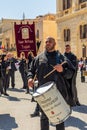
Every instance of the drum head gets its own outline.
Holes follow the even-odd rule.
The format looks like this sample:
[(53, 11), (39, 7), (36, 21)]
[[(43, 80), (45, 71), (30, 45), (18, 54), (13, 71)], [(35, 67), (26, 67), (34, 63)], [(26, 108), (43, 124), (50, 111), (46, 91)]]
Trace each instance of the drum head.
[(52, 82), (51, 80), (50, 82), (48, 82), (42, 85), (35, 91), (33, 95), (34, 97), (39, 96), (43, 94), (51, 88), (54, 84), (53, 80)]

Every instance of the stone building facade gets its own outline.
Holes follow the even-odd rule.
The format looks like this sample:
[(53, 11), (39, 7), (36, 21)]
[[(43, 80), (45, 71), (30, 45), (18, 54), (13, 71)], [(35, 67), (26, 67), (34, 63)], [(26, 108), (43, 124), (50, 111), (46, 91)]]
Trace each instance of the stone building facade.
[(57, 41), (57, 31), (56, 16), (55, 14), (47, 14), (43, 16), (40, 15), (35, 18), (36, 19), (25, 19), (21, 20), (13, 19), (2, 19), (0, 22), (0, 44), (5, 47), (7, 51), (14, 51), (15, 54), (16, 52), (16, 45), (15, 40), (14, 25), (15, 21), (18, 24), (22, 23), (25, 24), (28, 22), (29, 24), (33, 22), (35, 22), (35, 33), (36, 41), (37, 53), (39, 53), (43, 51), (44, 49), (44, 45), (46, 37), (51, 36), (53, 36)]
[(63, 54), (64, 50), (66, 44), (70, 44), (72, 49), (72, 53), (73, 51), (77, 56), (78, 58), (83, 57), (87, 57), (87, 0), (56, 0), (56, 14), (57, 30), (57, 39), (59, 51), (60, 50)]
[[(37, 43), (38, 41), (41, 42), (40, 47), (38, 51), (38, 53), (42, 52), (44, 49), (45, 45), (45, 41), (46, 37), (51, 36), (55, 38), (55, 39), (57, 43), (57, 28), (56, 19), (56, 15), (54, 14), (49, 15), (51, 14), (47, 15), (46, 14), (43, 18), (42, 16), (38, 17), (37, 18), (35, 22), (36, 28), (36, 32), (37, 30), (36, 34), (37, 36), (36, 37)], [(58, 49), (58, 44), (56, 44), (56, 49)]]

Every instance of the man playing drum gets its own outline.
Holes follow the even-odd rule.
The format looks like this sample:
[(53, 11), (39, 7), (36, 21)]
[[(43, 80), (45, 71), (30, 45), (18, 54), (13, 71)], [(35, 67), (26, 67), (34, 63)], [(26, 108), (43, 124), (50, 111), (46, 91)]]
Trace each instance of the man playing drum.
[[(28, 80), (28, 85), (29, 87), (33, 87), (34, 85), (34, 78), (35, 74), (39, 83), (39, 87), (40, 86), (50, 81), (52, 81), (56, 83), (57, 88), (60, 92), (68, 104), (70, 105), (71, 100), (74, 100), (69, 98), (72, 96), (69, 96), (68, 89), (70, 87), (67, 81), (67, 79), (71, 78), (75, 70), (74, 69), (72, 65), (60, 52), (55, 50), (55, 47), (56, 43), (54, 38), (53, 37), (49, 37), (46, 39), (45, 46), (45, 51), (40, 54), (34, 58), (34, 59), (28, 72), (28, 76), (27, 74)], [(49, 130), (49, 120), (48, 118), (42, 110), (41, 111), (41, 115), (40, 120), (41, 130)], [(64, 122), (63, 122), (59, 124), (56, 124), (56, 130), (65, 130)]]

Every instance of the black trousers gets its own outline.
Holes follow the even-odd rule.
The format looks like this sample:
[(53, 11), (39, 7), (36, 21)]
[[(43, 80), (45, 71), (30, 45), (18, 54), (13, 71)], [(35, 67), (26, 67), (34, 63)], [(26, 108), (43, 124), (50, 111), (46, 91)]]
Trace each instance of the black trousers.
[[(47, 117), (44, 113), (44, 112), (41, 111), (41, 116), (40, 120), (41, 130), (49, 130), (49, 121)], [(56, 130), (65, 130), (64, 121), (63, 123), (56, 125)]]
[(27, 77), (24, 71), (22, 73), (21, 71), (21, 76), (23, 83), (23, 88), (27, 88), (28, 90), (27, 85), (28, 87), (27, 78)]
[(8, 78), (7, 80), (8, 76), (9, 75), (5, 75), (3, 78), (3, 88), (5, 94), (6, 92), (7, 88), (7, 84)]
[(81, 72), (81, 82), (85, 82), (85, 76), (83, 76), (83, 69)]
[(7, 82), (7, 88), (9, 88), (10, 82), (10, 77), (11, 79), (11, 85), (13, 89), (15, 85), (15, 71), (9, 70), (7, 80), (6, 78)]
[(35, 113), (39, 113), (40, 111), (40, 107), (38, 103), (36, 104)]
[(0, 93), (3, 93), (3, 79), (4, 78), (0, 77)]

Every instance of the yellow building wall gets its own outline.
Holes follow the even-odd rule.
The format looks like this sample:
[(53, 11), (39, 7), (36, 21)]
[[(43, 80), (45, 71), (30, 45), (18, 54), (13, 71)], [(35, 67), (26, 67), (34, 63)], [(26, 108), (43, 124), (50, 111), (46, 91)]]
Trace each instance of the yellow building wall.
[[(81, 40), (80, 37), (80, 32), (79, 28), (81, 24), (87, 24), (87, 14), (84, 13), (84, 15), (82, 14), (83, 15), (78, 15), (75, 17), (68, 19), (64, 20), (62, 23), (62, 20), (59, 24), (58, 22), (58, 43), (60, 50), (60, 52), (61, 50), (63, 54), (64, 52), (65, 44), (69, 44), (68, 43), (71, 45), (72, 51), (78, 56), (76, 57), (80, 57), (78, 58), (82, 57), (82, 46), (84, 43), (87, 47), (87, 39)], [(63, 33), (64, 29), (65, 29), (68, 28), (71, 30), (71, 41), (70, 42), (64, 42), (64, 34)]]
[[(80, 39), (80, 25), (82, 25), (87, 24), (87, 7), (80, 9), (81, 5), (80, 6), (78, 1), (78, 5), (77, 7), (77, 3), (74, 2), (76, 1), (71, 1), (75, 3), (71, 6), (74, 6), (75, 4), (75, 8), (73, 8), (73, 7), (65, 11), (69, 11), (68, 12), (67, 14), (63, 14), (66, 12), (62, 10), (63, 11), (59, 11), (58, 9), (59, 5), (57, 7), (56, 5), (57, 11), (56, 19), (57, 25), (57, 37), (58, 47), (61, 52), (64, 53), (65, 49), (65, 45), (68, 44), (70, 44), (72, 49), (72, 52), (77, 55), (78, 58), (82, 57), (82, 50), (83, 44), (86, 45), (86, 51), (87, 49), (87, 38), (85, 39)], [(70, 29), (70, 34), (71, 38), (70, 42), (64, 42), (64, 29)], [(60, 4), (60, 0), (57, 0), (57, 3)], [(86, 54), (87, 56), (87, 51)]]
[[(42, 30), (41, 34), (43, 35), (41, 37), (42, 41), (40, 42), (42, 42), (38, 53), (42, 52), (45, 48), (45, 41), (48, 36), (51, 36), (55, 38), (55, 39), (57, 43), (57, 25), (55, 21), (45, 20), (43, 20), (42, 23), (43, 28), (42, 28), (41, 32)], [(56, 48), (58, 51), (58, 45), (56, 42)]]

